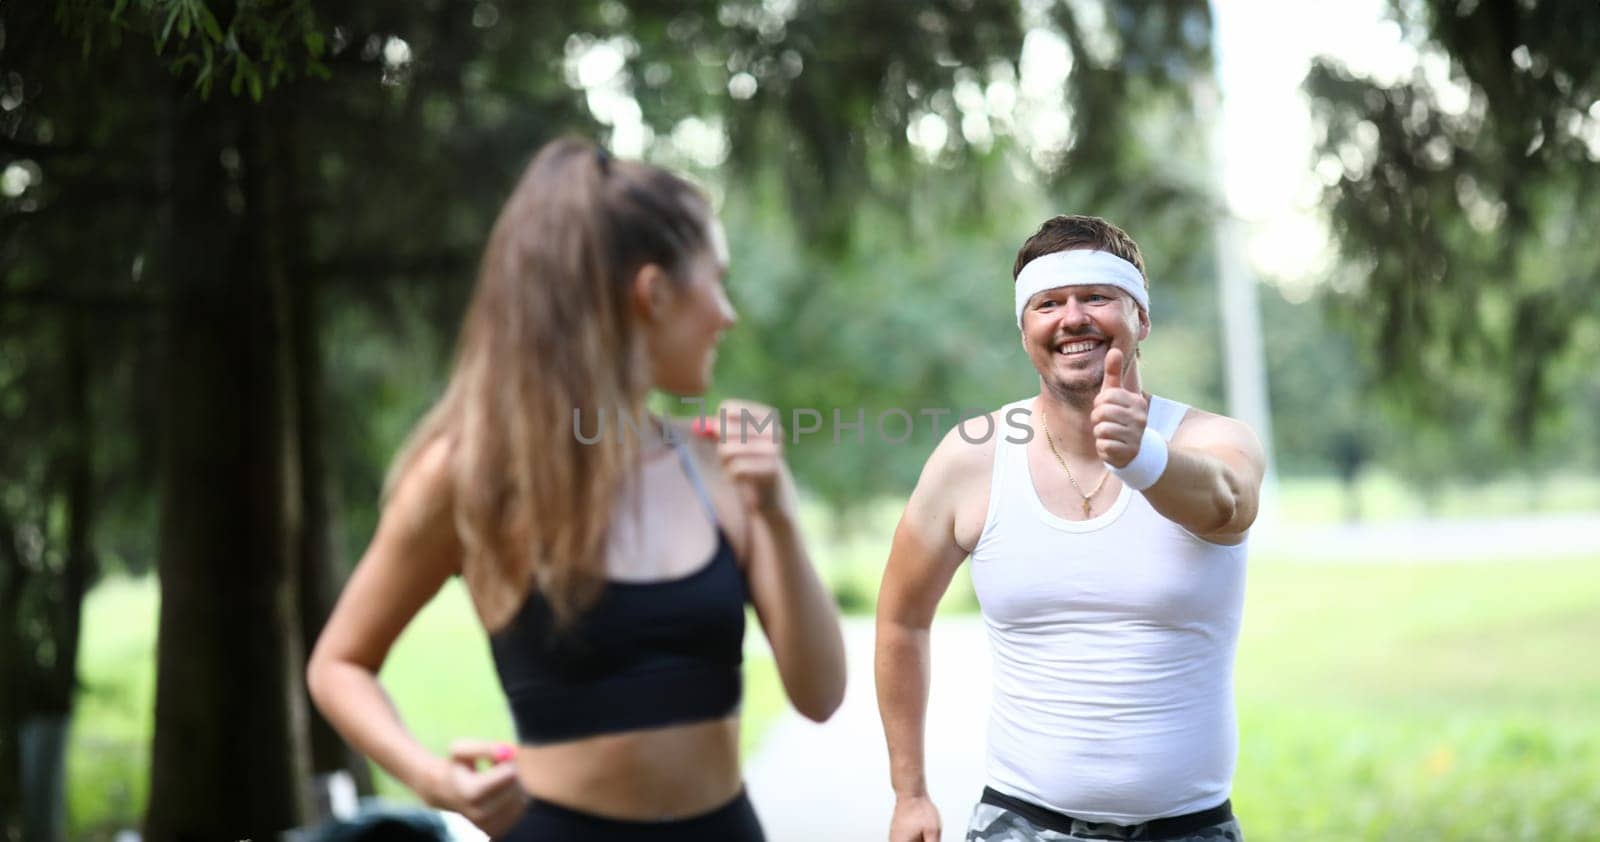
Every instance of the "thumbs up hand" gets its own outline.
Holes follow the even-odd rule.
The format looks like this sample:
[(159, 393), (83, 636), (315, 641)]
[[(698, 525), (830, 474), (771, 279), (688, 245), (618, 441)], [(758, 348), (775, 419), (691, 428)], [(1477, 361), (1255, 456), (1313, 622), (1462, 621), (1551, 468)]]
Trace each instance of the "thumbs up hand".
[(1148, 401), (1142, 394), (1136, 362), (1125, 362), (1125, 355), (1119, 348), (1107, 351), (1102, 387), (1095, 399), (1090, 418), (1098, 454), (1105, 463), (1115, 468), (1122, 468), (1128, 465), (1138, 453), (1148, 419)]

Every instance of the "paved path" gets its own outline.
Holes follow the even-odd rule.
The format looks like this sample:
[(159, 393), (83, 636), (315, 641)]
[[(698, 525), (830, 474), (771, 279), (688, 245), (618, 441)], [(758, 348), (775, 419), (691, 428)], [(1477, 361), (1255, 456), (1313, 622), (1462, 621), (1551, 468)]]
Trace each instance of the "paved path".
[[(873, 676), (873, 621), (867, 618), (847, 618), (844, 627), (850, 681), (842, 708), (824, 725), (816, 725), (790, 712), (774, 725), (746, 770), (747, 785), (771, 842), (872, 842), (886, 838), (893, 800), (889, 784), (887, 755), (877, 709)], [(929, 789), (945, 823), (944, 840), (959, 840), (984, 782), (985, 733), (989, 698), (989, 652), (981, 618), (974, 616), (937, 617), (930, 635), (933, 664), (927, 725)]]

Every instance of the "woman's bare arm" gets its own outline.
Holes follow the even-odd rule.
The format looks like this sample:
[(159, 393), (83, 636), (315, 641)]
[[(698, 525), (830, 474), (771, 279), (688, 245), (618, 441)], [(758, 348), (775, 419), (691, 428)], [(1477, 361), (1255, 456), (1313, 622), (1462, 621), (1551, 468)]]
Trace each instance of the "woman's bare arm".
[(753, 606), (770, 643), (783, 687), (798, 712), (817, 723), (828, 719), (842, 702), (846, 683), (845, 655), (837, 608), (832, 596), (819, 578), (799, 529), (795, 486), (782, 457), (781, 430), (743, 435), (740, 411), (748, 408), (756, 418), (774, 411), (767, 407), (736, 400), (722, 404), (729, 416), (727, 434), (718, 447), (723, 473), (737, 487), (744, 506), (739, 547), (747, 560), (747, 574)]
[(431, 805), (459, 812), (491, 834), (505, 831), (520, 812), (524, 798), (512, 764), (500, 764), (482, 773), (475, 772), (477, 760), (493, 758), (497, 751), (491, 743), (463, 740), (452, 746), (451, 758), (438, 757), (408, 732), (377, 676), (395, 640), (420, 610), (458, 570), (460, 550), (452, 517), (447, 445), (439, 443), (431, 446), (399, 482), (385, 507), (375, 537), (347, 583), (313, 651), (307, 669), (308, 688), (316, 706), (345, 739)]

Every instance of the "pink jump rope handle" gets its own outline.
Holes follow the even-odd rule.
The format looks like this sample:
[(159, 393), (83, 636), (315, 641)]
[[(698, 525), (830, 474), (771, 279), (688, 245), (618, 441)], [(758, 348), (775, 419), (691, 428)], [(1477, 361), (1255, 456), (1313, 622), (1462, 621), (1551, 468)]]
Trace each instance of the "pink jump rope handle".
[(515, 749), (510, 745), (502, 744), (495, 747), (492, 756), (493, 760), (497, 763), (503, 763), (512, 759), (515, 755)]
[(694, 435), (709, 440), (718, 440), (720, 437), (718, 430), (710, 423), (709, 419), (702, 417), (696, 417), (691, 424), (691, 430)]

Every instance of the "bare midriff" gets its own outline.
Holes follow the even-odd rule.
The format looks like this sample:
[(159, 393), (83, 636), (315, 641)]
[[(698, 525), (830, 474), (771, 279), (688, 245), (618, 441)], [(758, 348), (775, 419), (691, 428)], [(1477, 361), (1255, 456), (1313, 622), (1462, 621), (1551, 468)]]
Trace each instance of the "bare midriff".
[(686, 818), (710, 812), (732, 800), (743, 788), (739, 762), (739, 718), (736, 714), (719, 720), (588, 737), (554, 744), (519, 746), (516, 758), (519, 780), (532, 797), (568, 808), (608, 818), (636, 821), (660, 821)]

